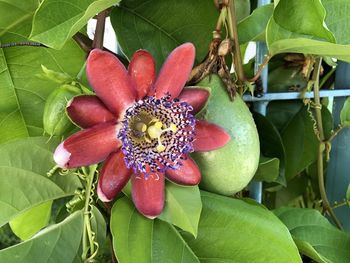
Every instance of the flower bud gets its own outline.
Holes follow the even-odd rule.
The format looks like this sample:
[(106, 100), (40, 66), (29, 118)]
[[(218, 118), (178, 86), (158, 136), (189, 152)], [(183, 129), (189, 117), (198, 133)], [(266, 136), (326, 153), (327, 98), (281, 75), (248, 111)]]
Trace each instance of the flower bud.
[(51, 93), (46, 102), (44, 110), (43, 119), (43, 124), (45, 132), (51, 135), (61, 135), (68, 131), (73, 125), (66, 114), (66, 106), (68, 101), (75, 96), (81, 94), (81, 90), (74, 86), (65, 84), (56, 90)]

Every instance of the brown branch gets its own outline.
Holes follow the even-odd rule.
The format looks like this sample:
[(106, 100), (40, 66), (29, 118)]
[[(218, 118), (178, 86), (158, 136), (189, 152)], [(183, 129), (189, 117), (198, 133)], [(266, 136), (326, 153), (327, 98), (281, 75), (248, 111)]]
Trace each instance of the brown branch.
[(255, 75), (252, 78), (246, 79), (250, 82), (256, 82), (259, 78), (261, 75), (263, 71), (263, 70), (270, 60), (272, 56), (271, 55), (267, 55), (264, 60), (262, 64), (260, 64), (258, 70)]
[(73, 36), (73, 38), (75, 41), (80, 47), (83, 50), (87, 53), (89, 53), (92, 49), (92, 40), (85, 35), (79, 32)]
[(106, 17), (109, 13), (109, 11), (108, 10), (104, 10), (97, 15), (97, 20), (95, 32), (93, 41), (92, 46), (94, 48), (102, 49), (103, 47), (104, 32), (105, 28), (105, 23)]
[[(90, 38), (83, 34), (79, 32), (73, 36), (73, 38), (80, 47), (87, 53), (89, 53), (92, 49), (92, 42), (93, 42)], [(128, 60), (124, 57), (119, 55), (104, 47), (103, 46), (103, 50), (111, 53), (114, 55), (126, 66), (129, 64)]]
[(229, 3), (228, 14), (228, 18), (229, 32), (231, 37), (234, 41), (234, 46), (233, 50), (234, 56), (235, 71), (236, 71), (239, 84), (242, 84), (245, 80), (245, 75), (244, 73), (242, 60), (239, 43), (237, 25), (236, 16), (236, 12), (234, 4), (234, 0), (230, 0)]

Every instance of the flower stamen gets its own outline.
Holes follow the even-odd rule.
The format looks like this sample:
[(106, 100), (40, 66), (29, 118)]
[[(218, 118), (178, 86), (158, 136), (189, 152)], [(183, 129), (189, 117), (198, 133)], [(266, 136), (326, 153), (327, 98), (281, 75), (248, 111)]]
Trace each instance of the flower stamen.
[(182, 156), (187, 154), (193, 151), (192, 142), (194, 137), (195, 119), (191, 113), (192, 107), (188, 104), (177, 99), (172, 100), (169, 95), (159, 99), (151, 96), (137, 102), (125, 112), (125, 116), (122, 122), (122, 127), (118, 135), (123, 144), (122, 148), (127, 166), (133, 168), (135, 173), (140, 173), (149, 174), (158, 172), (164, 173), (166, 169), (175, 169), (181, 164)]
[[(154, 125), (149, 126), (147, 129), (147, 135), (152, 139), (156, 139), (158, 140), (158, 144), (156, 148), (156, 149), (159, 153), (164, 151), (166, 147), (162, 144), (162, 140), (161, 135), (166, 132), (169, 131), (173, 132), (174, 134), (177, 130), (177, 128), (175, 124), (173, 123), (171, 123), (169, 127), (164, 129), (161, 128), (167, 126), (162, 123), (163, 122), (157, 121), (156, 121)], [(146, 141), (148, 140), (145, 137)]]

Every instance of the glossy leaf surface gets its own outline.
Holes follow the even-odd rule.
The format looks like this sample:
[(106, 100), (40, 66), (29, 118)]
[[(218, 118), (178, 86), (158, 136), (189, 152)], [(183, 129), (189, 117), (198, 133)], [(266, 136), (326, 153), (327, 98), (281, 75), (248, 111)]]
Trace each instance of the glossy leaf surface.
[(0, 251), (0, 262), (17, 263), (44, 263), (51, 262), (60, 263), (73, 262), (79, 249), (83, 226), (83, 216), (81, 212), (76, 212), (60, 223), (47, 227), (32, 238), (24, 242)]
[(275, 213), (289, 229), (298, 246), (302, 253), (310, 257), (318, 262), (338, 262), (336, 263), (348, 262), (350, 254), (348, 247), (350, 243), (350, 237), (349, 233), (343, 232), (337, 229), (324, 217), (317, 211), (312, 209), (290, 208), (282, 208), (274, 211)]
[(69, 175), (65, 176), (55, 175), (49, 178), (45, 175), (54, 165), (52, 157), (52, 150), (58, 142), (54, 140), (47, 144), (48, 137), (39, 137), (37, 138), (28, 138), (1, 145), (0, 150), (0, 182), (0, 225), (3, 225), (14, 218), (21, 213), (29, 209), (45, 202), (74, 194), (74, 191), (81, 186), (79, 179), (75, 176)]
[(164, 209), (162, 213), (159, 218), (184, 230), (196, 236), (198, 231), (198, 225), (200, 217), (202, 206), (199, 189), (198, 190), (198, 186), (183, 186), (175, 184), (171, 182), (166, 182), (166, 201)]
[(241, 200), (220, 196), (206, 192), (201, 192), (203, 205), (203, 209), (199, 225), (198, 237), (195, 239), (188, 235), (184, 235), (185, 239), (194, 252), (199, 258), (201, 262), (209, 263), (216, 262), (301, 262), (298, 251), (287, 229), (278, 218), (265, 208), (254, 203), (248, 203)]
[(165, 258), (167, 262), (182, 263), (199, 262), (198, 258), (194, 255), (192, 251), (174, 227), (167, 223), (157, 219), (153, 220), (148, 219), (138, 213), (131, 201), (126, 197), (117, 200), (112, 209), (111, 226), (111, 230), (113, 238), (113, 247), (119, 263), (139, 263), (141, 258), (143, 262), (164, 262)]
[(57, 49), (61, 49), (67, 40), (82, 28), (90, 18), (94, 17), (97, 13), (119, 2), (118, 0), (77, 0), (69, 2), (61, 0), (43, 0), (40, 6), (35, 13), (33, 20), (33, 26), (29, 39), (42, 43), (49, 47)]

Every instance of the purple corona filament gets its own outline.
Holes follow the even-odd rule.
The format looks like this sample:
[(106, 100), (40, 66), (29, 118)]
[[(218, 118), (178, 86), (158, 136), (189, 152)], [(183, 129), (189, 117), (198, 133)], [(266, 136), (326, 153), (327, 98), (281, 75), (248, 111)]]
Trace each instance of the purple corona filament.
[(176, 169), (181, 165), (181, 161), (185, 155), (193, 151), (193, 145), (195, 125), (195, 117), (190, 113), (193, 109), (192, 106), (177, 99), (171, 99), (169, 94), (159, 99), (150, 96), (138, 101), (126, 110), (120, 131), (118, 137), (122, 142), (122, 150), (125, 156), (125, 161), (128, 168), (132, 168), (136, 174), (143, 173), (147, 175), (151, 173), (163, 173), (168, 169)]

